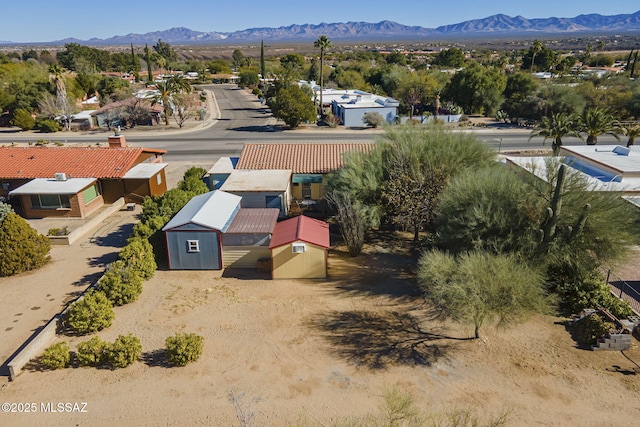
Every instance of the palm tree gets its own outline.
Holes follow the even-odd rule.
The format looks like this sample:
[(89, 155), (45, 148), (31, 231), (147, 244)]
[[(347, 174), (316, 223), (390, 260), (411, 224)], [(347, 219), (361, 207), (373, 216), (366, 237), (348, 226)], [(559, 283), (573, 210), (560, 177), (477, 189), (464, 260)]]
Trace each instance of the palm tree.
[(628, 123), (630, 124), (620, 125), (620, 132), (628, 138), (626, 146), (629, 147), (635, 144), (635, 138), (640, 137), (640, 124), (636, 123)]
[(56, 102), (55, 104), (58, 114), (65, 116), (65, 126), (67, 130), (70, 130), (72, 107), (69, 102), (67, 96), (66, 86), (64, 78), (64, 69), (56, 64), (53, 64), (49, 66), (48, 70), (51, 76), (49, 77), (53, 80), (56, 90)]
[(533, 69), (536, 55), (542, 51), (543, 46), (541, 41), (536, 39), (533, 43), (531, 50), (532, 52), (531, 69), (531, 73), (533, 73)]
[(323, 68), (324, 54), (325, 50), (331, 47), (331, 42), (326, 35), (321, 35), (314, 43), (314, 47), (320, 49), (320, 107), (321, 119), (325, 118), (324, 117), (323, 102), (323, 93), (322, 95), (323, 87)]
[(166, 80), (156, 83), (157, 93), (156, 93), (150, 97), (151, 105), (162, 104), (164, 112), (165, 125), (169, 125), (169, 116), (172, 111), (171, 105), (173, 95), (180, 93), (187, 93), (191, 92), (191, 87), (187, 80), (181, 75), (175, 75)]
[(562, 144), (562, 138), (566, 136), (574, 136), (580, 138), (579, 132), (576, 129), (576, 119), (568, 114), (560, 112), (561, 113), (552, 113), (551, 117), (543, 117), (542, 120), (531, 133), (529, 139), (540, 136), (544, 137), (543, 144), (548, 139), (552, 139), (552, 150), (556, 156)]
[(619, 128), (611, 113), (605, 109), (597, 107), (593, 107), (585, 110), (578, 123), (577, 127), (577, 131), (586, 133), (587, 137), (586, 141), (587, 145), (596, 145), (598, 136), (604, 134), (608, 134), (612, 135), (619, 140)]

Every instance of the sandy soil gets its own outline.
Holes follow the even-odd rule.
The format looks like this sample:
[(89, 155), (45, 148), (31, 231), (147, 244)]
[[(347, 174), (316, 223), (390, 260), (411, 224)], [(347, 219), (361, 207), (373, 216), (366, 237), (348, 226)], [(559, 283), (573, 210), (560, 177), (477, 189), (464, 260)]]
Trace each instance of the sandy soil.
[[(0, 402), (36, 402), (38, 413), (0, 413), (0, 426), (43, 425), (240, 425), (230, 394), (234, 395), (240, 411), (253, 416), (251, 425), (335, 425), (380, 412), (386, 390), (397, 389), (411, 394), (422, 413), (439, 414), (459, 408), (470, 409), (485, 421), (507, 412), (509, 425), (580, 426), (633, 426), (640, 418), (639, 346), (635, 345), (629, 353), (580, 351), (558, 317), (538, 316), (524, 324), (505, 330), (486, 329), (481, 340), (450, 339), (469, 337), (471, 329), (435, 321), (412, 285), (411, 257), (375, 243), (366, 247), (366, 253), (355, 260), (335, 249), (330, 255), (331, 279), (314, 281), (274, 280), (240, 271), (221, 274), (213, 272), (160, 271), (147, 283), (139, 301), (117, 309), (114, 324), (97, 335), (112, 342), (119, 334), (133, 333), (141, 339), (144, 353), (140, 361), (124, 369), (69, 368), (57, 371), (26, 371), (14, 381), (0, 384)], [(197, 332), (206, 338), (202, 359), (184, 368), (168, 368), (163, 350), (165, 338), (177, 332)], [(86, 402), (86, 413), (42, 413), (40, 403)], [(43, 297), (44, 290), (36, 286), (39, 272), (20, 276), (25, 302)], [(84, 276), (87, 266), (62, 264), (67, 277)], [(18, 308), (7, 311), (2, 307), (3, 322), (12, 321)], [(83, 338), (60, 337), (74, 348)], [(52, 278), (55, 274), (53, 269), (42, 272)], [(51, 288), (62, 286), (52, 281)]]

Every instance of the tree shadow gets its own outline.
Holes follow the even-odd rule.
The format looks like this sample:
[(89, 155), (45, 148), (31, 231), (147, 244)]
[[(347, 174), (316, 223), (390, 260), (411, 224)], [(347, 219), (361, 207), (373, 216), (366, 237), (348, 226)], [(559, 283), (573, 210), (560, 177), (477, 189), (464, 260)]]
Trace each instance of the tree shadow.
[(121, 248), (126, 245), (127, 240), (133, 233), (133, 229), (134, 225), (133, 223), (121, 224), (115, 231), (114, 231), (104, 236), (99, 236), (92, 239), (92, 243), (93, 242), (100, 246), (113, 247)]
[(253, 126), (245, 126), (230, 128), (228, 130), (240, 132), (281, 132), (288, 128), (282, 125), (255, 125)]
[(366, 311), (348, 311), (321, 314), (310, 320), (309, 325), (320, 331), (324, 339), (328, 341), (333, 354), (359, 366), (364, 366), (371, 369), (383, 369), (395, 365), (420, 366), (430, 366), (436, 361), (445, 357), (452, 346), (450, 340), (467, 340), (471, 338), (455, 338), (444, 335), (436, 331), (424, 331), (417, 318), (409, 314), (392, 311), (374, 313)]
[(96, 257), (89, 258), (88, 265), (94, 267), (106, 268), (107, 265), (117, 260), (119, 252), (115, 252), (106, 253)]
[(170, 368), (173, 366), (169, 363), (167, 355), (166, 349), (156, 349), (156, 350), (145, 352), (141, 354), (140, 358), (146, 365), (150, 367), (155, 367)]

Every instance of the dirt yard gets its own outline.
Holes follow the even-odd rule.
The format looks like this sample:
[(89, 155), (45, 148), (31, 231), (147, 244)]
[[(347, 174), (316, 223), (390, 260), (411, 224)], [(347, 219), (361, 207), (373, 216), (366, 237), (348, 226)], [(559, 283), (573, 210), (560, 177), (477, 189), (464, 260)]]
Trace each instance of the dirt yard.
[[(408, 254), (396, 255), (397, 250), (373, 243), (356, 260), (337, 250), (330, 252), (330, 280), (306, 281), (289, 280), (271, 281), (257, 275), (235, 271), (222, 275), (210, 272), (160, 271), (147, 283), (139, 301), (116, 309), (115, 324), (97, 335), (111, 342), (120, 334), (134, 333), (143, 343), (143, 358), (130, 367), (114, 371), (94, 368), (69, 368), (57, 371), (26, 371), (14, 381), (0, 383), (0, 402), (37, 403), (37, 413), (0, 413), (0, 426), (44, 425), (52, 426), (163, 425), (258, 425), (277, 426), (300, 425), (338, 425), (380, 414), (387, 390), (399, 390), (411, 394), (421, 413), (436, 416), (459, 409), (470, 410), (485, 422), (508, 413), (507, 425), (580, 426), (636, 426), (640, 417), (640, 351), (636, 343), (629, 352), (594, 352), (577, 349), (560, 318), (539, 316), (513, 328), (499, 331), (487, 327), (481, 340), (465, 340), (473, 331), (456, 325), (435, 321), (411, 282), (413, 263)], [(163, 350), (165, 338), (177, 332), (196, 332), (206, 338), (201, 360), (182, 368), (167, 367)], [(85, 413), (42, 413), (40, 403), (86, 403)], [(34, 288), (37, 272), (21, 276), (25, 299), (44, 298), (42, 288)], [(65, 264), (64, 276), (86, 275), (80, 262), (75, 267)], [(74, 348), (83, 338), (60, 337)], [(252, 423), (240, 424), (239, 413)], [(14, 316), (11, 310), (0, 316)]]

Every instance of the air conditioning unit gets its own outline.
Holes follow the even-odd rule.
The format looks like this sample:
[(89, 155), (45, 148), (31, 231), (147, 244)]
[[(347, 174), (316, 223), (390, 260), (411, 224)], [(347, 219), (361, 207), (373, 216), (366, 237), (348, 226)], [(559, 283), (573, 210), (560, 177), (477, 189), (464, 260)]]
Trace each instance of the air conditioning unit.
[(54, 175), (54, 179), (57, 181), (66, 181), (67, 179), (66, 174), (64, 173), (55, 173)]
[(306, 245), (303, 243), (293, 243), (292, 246), (292, 252), (295, 253), (302, 253), (306, 252)]

